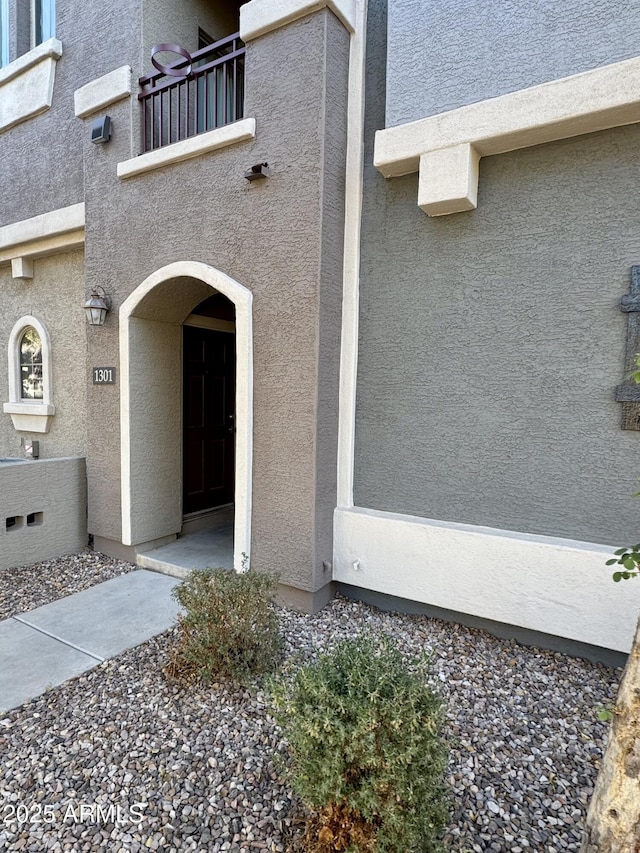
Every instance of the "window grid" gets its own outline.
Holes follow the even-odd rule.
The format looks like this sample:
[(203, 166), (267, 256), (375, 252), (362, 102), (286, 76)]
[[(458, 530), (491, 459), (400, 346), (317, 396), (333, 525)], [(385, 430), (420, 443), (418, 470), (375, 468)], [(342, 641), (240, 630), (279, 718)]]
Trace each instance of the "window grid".
[(20, 341), (20, 363), (21, 399), (43, 400), (43, 369), (42, 342), (36, 330), (32, 327), (27, 327)]

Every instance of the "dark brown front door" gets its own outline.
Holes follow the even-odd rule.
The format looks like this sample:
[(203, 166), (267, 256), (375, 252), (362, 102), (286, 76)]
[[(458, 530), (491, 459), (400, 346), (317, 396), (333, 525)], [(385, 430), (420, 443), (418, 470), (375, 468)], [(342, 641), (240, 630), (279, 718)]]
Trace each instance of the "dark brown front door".
[(235, 334), (184, 326), (183, 387), (184, 400), (183, 417), (184, 444), (183, 489), (183, 513), (187, 514), (233, 502), (234, 490)]

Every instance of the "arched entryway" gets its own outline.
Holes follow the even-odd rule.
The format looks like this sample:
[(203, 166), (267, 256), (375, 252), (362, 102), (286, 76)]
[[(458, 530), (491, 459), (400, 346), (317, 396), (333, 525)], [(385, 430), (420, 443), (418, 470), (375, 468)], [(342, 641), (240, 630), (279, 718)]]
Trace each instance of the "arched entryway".
[(122, 526), (124, 544), (134, 546), (163, 539), (179, 532), (182, 526), (184, 502), (183, 485), (183, 325), (189, 317), (188, 327), (198, 327), (193, 312), (216, 292), (231, 302), (235, 310), (235, 386), (234, 542), (234, 566), (238, 571), (247, 565), (250, 552), (252, 427), (252, 296), (250, 291), (219, 270), (199, 262), (177, 262), (158, 270), (141, 283), (122, 305), (120, 311), (121, 437)]

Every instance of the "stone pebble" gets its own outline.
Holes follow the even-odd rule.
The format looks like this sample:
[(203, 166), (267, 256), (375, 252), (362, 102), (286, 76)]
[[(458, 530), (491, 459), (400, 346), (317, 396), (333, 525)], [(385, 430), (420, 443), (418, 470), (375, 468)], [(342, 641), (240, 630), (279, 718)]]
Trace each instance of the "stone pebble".
[[(167, 681), (161, 672), (177, 632), (173, 629), (0, 717), (0, 853), (15, 851), (89, 853), (102, 850), (129, 853), (196, 851), (268, 851), (274, 853), (297, 850), (304, 809), (278, 771), (276, 758), (287, 750), (268, 710), (268, 698), (259, 685), (239, 687), (229, 683), (183, 687)], [(453, 853), (579, 851), (585, 813), (601, 759), (607, 725), (597, 719), (596, 708), (613, 704), (621, 671), (557, 653), (524, 647), (484, 632), (430, 618), (388, 613), (339, 597), (314, 616), (281, 610), (286, 656), (308, 661), (337, 641), (366, 631), (391, 634), (405, 654), (431, 653), (432, 681), (446, 703), (446, 735), (450, 750), (446, 784), (450, 794), (451, 818), (444, 840)], [(3, 619), (136, 567), (89, 552), (0, 573), (0, 604)]]
[(80, 553), (46, 561), (31, 565), (0, 570), (0, 621), (48, 603), (136, 569), (136, 565), (105, 556), (93, 551), (86, 550)]

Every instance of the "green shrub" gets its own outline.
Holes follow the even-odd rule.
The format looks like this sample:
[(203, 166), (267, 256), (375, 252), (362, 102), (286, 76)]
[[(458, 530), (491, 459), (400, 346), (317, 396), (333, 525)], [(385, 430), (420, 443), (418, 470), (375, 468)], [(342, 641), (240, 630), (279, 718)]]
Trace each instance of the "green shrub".
[(612, 576), (614, 581), (619, 582), (619, 581), (637, 577), (640, 572), (640, 544), (619, 549), (614, 552), (614, 557), (606, 561), (605, 565), (609, 566), (614, 565), (621, 565), (623, 569), (614, 572)]
[(207, 684), (217, 677), (226, 677), (241, 681), (252, 675), (258, 675), (271, 671), (279, 660), (281, 649), (278, 614), (271, 600), (277, 588), (277, 576), (249, 571), (241, 573), (219, 569), (195, 570), (173, 590), (173, 595), (185, 611), (179, 618), (179, 640), (165, 671), (170, 676), (183, 681), (200, 680)]
[(282, 678), (272, 686), (274, 714), (288, 742), (290, 755), (289, 780), (296, 793), (316, 813), (307, 826), (305, 845), (308, 851), (374, 851), (381, 853), (405, 853), (412, 850), (428, 853), (443, 850), (440, 838), (448, 819), (443, 780), (447, 751), (441, 739), (442, 702), (426, 685), (426, 660), (413, 661), (410, 669), (388, 636), (377, 642), (369, 635), (358, 639), (339, 643), (334, 652), (299, 670), (289, 684)]

